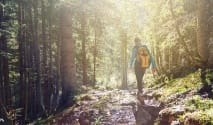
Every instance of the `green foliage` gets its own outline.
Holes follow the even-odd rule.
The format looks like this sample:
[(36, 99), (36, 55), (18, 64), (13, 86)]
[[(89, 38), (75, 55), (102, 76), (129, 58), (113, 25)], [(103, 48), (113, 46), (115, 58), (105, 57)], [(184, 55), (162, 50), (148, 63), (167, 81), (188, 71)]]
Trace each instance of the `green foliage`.
[(200, 110), (205, 111), (212, 110), (213, 108), (213, 100), (209, 99), (205, 99), (197, 95), (198, 96), (193, 96), (193, 97), (188, 99), (187, 101), (186, 99), (186, 106), (189, 106), (190, 109), (195, 110)]
[(207, 111), (198, 111), (191, 113), (186, 113), (185, 116), (184, 114), (180, 120), (182, 120), (180, 121), (187, 120), (194, 121), (194, 123), (198, 123), (202, 125), (212, 125), (213, 123), (213, 117), (212, 112), (213, 110), (211, 109)]
[[(192, 123), (198, 123), (202, 125), (209, 125), (213, 123), (213, 119), (212, 115), (213, 111), (213, 100), (208, 98), (204, 98), (199, 95), (193, 95), (193, 93), (197, 91), (202, 85), (200, 75), (201, 70), (199, 70), (194, 73), (192, 73), (182, 78), (180, 78), (169, 80), (165, 83), (163, 84), (161, 88), (157, 89), (157, 92), (155, 93), (159, 93), (162, 95), (161, 100), (164, 100), (173, 95), (174, 95), (178, 93), (184, 97), (180, 97), (181, 102), (179, 103), (182, 104), (185, 106), (186, 111), (183, 115), (179, 116), (179, 118), (180, 122), (185, 124), (188, 125), (190, 122), (195, 121)], [(189, 91), (189, 95), (188, 93), (186, 96), (185, 98), (183, 94), (180, 93), (188, 92), (186, 91)]]
[(205, 80), (208, 82), (206, 83), (210, 85), (211, 83), (212, 85), (213, 79), (213, 71), (211, 69), (207, 69), (206, 71)]
[(190, 74), (185, 77), (181, 78), (180, 78), (169, 80), (166, 82), (165, 81), (165, 85), (161, 88), (161, 92), (163, 93), (163, 98), (165, 98), (169, 96), (170, 95), (177, 93), (181, 93), (185, 92), (189, 90), (198, 89), (201, 85), (201, 83), (200, 74), (198, 70), (197, 72), (193, 73)]
[[(154, 54), (156, 59), (161, 59), (160, 63), (157, 61), (158, 66), (161, 73), (166, 75), (170, 77), (173, 73), (174, 78), (179, 77), (183, 72), (183, 68), (185, 72), (186, 71), (191, 69), (195, 65), (194, 61), (193, 64), (190, 64), (191, 61), (190, 56), (197, 57), (196, 42), (195, 36), (196, 34), (196, 18), (195, 13), (188, 13), (190, 12), (185, 10), (189, 8), (189, 6), (195, 10), (195, 6), (191, 6), (191, 5), (191, 1), (185, 0), (172, 0), (173, 7), (172, 8), (174, 12), (174, 18), (171, 11), (169, 1), (159, 1), (157, 5), (153, 0), (146, 0), (144, 6), (146, 13), (148, 13), (145, 19), (147, 23), (144, 27), (144, 34), (143, 34), (153, 49)], [(179, 29), (180, 33), (177, 33)]]

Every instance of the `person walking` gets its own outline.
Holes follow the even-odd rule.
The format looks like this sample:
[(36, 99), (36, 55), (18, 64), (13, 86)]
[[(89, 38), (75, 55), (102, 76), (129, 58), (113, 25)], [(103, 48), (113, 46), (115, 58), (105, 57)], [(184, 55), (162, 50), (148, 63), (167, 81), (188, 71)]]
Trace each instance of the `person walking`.
[(154, 59), (149, 50), (147, 46), (142, 44), (141, 41), (142, 40), (138, 37), (136, 37), (134, 41), (135, 43), (134, 47), (132, 48), (132, 52), (130, 60), (130, 67), (133, 68), (133, 63), (134, 65), (134, 69), (136, 77), (137, 83), (138, 95), (143, 94), (143, 77), (146, 71), (146, 69), (150, 67), (151, 64), (152, 70), (154, 73), (156, 70), (156, 64)]

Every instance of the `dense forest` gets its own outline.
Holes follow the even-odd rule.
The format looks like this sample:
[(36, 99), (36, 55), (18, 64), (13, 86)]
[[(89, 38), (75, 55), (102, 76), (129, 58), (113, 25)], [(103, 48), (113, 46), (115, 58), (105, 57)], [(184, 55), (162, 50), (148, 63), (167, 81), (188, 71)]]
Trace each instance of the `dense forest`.
[[(208, 110), (212, 116), (213, 110), (213, 4), (213, 0), (105, 0), (0, 0), (0, 124), (13, 125), (23, 125), (31, 123), (40, 119), (45, 119), (55, 114), (59, 113), (68, 107), (76, 105), (76, 96), (86, 92), (89, 89), (96, 90), (98, 89), (111, 90), (119, 89), (124, 90), (135, 90), (135, 77), (131, 69), (129, 69), (129, 61), (135, 37), (140, 37), (142, 42), (148, 46), (155, 60), (157, 67), (157, 73), (152, 78), (148, 75), (144, 78), (147, 88), (156, 88), (156, 91), (160, 90), (159, 84), (168, 86), (172, 84), (171, 82), (182, 80), (178, 85), (184, 88), (180, 91), (170, 90), (175, 93), (187, 92), (193, 89), (199, 95), (208, 95), (204, 99), (199, 97), (200, 105), (202, 100), (207, 100), (202, 107), (204, 112)], [(181, 79), (187, 78), (189, 74), (194, 74), (193, 79), (187, 83)], [(211, 116), (208, 120), (196, 125), (209, 124), (213, 124), (213, 119)], [(183, 124), (190, 125), (195, 125), (189, 122)], [(147, 70), (147, 74), (151, 74), (151, 70)], [(163, 93), (164, 97), (171, 95)], [(186, 86), (190, 84), (194, 86)]]

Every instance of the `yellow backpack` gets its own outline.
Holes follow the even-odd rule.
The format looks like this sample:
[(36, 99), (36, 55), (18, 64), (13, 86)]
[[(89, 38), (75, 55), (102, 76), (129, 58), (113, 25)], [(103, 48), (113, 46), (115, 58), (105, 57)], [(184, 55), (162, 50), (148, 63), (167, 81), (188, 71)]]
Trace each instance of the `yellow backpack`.
[(151, 61), (150, 56), (150, 55), (147, 48), (142, 46), (138, 48), (137, 51), (137, 55), (136, 59), (142, 68), (148, 68), (150, 65), (150, 61), (151, 63), (150, 59)]

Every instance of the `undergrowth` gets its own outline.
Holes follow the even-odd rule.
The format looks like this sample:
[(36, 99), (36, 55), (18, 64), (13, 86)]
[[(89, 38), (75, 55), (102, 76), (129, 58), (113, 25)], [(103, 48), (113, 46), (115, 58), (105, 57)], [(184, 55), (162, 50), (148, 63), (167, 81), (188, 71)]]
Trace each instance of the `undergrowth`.
[[(203, 85), (201, 78), (201, 71), (199, 70), (186, 76), (181, 78), (171, 79), (172, 80), (166, 79), (165, 78), (164, 82), (153, 85), (153, 83), (149, 86), (161, 86), (155, 90), (153, 90), (157, 93), (160, 93), (161, 97), (160, 100), (165, 100), (173, 95), (178, 94), (182, 94), (188, 91), (193, 93), (186, 96), (182, 96), (183, 104), (186, 108), (186, 112), (183, 115), (179, 116), (179, 121), (185, 125), (191, 125), (192, 123), (196, 123), (199, 125), (213, 125), (213, 100), (209, 98), (205, 98), (200, 95), (199, 95), (198, 91)], [(205, 78), (212, 79), (212, 75), (209, 75)], [(210, 83), (210, 80), (207, 82)], [(165, 103), (169, 103), (171, 102), (167, 102)], [(174, 102), (176, 99), (175, 97)]]
[(169, 80), (164, 81), (164, 82), (163, 86), (158, 89), (157, 91), (162, 94), (161, 100), (163, 100), (169, 96), (174, 95), (172, 94), (183, 93), (190, 90), (195, 90), (199, 89), (202, 84), (201, 81), (200, 76), (200, 72), (198, 71), (194, 73), (192, 73), (190, 74), (185, 77), (181, 78), (180, 78)]

